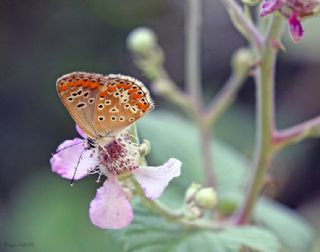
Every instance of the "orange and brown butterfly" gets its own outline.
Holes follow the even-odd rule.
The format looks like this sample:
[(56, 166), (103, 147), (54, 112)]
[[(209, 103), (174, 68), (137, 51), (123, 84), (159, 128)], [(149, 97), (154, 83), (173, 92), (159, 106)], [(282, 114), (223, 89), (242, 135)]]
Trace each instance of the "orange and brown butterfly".
[(111, 138), (115, 136), (139, 119), (148, 112), (154, 108), (154, 104), (151, 98), (148, 90), (143, 83), (131, 77), (118, 74), (103, 75), (99, 74), (82, 72), (74, 72), (62, 76), (57, 81), (56, 85), (58, 93), (64, 105), (77, 125), (81, 128), (88, 137), (97, 143), (103, 144)]

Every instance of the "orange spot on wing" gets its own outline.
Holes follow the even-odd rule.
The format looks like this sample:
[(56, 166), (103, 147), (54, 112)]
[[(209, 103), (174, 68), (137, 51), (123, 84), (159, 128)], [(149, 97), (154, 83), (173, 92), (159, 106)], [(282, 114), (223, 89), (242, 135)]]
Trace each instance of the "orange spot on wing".
[(114, 92), (116, 88), (116, 86), (108, 86), (107, 91), (110, 92)]
[(75, 82), (75, 84), (78, 88), (79, 87), (82, 85), (82, 80), (79, 80)]
[(67, 90), (67, 88), (66, 84), (62, 84), (64, 85), (59, 85), (58, 88), (59, 92), (62, 92)]
[(105, 91), (103, 91), (98, 95), (101, 97), (105, 97), (107, 93), (106, 89)]
[(125, 84), (123, 88), (125, 90), (127, 90), (131, 88), (132, 84)]
[(139, 106), (137, 107), (144, 112), (146, 112), (148, 108), (148, 105), (141, 102), (139, 102), (135, 105)]
[(88, 87), (90, 83), (87, 81), (82, 81), (82, 86), (83, 88), (87, 88)]
[(67, 86), (72, 87), (75, 85), (75, 82), (73, 81), (70, 82), (69, 83), (68, 81)]
[(136, 93), (138, 94), (134, 94), (133, 96), (133, 100), (136, 100), (142, 97), (143, 95)]
[(94, 89), (98, 87), (99, 86), (98, 82), (91, 82), (89, 85), (91, 89)]
[(118, 89), (120, 89), (124, 87), (125, 85), (126, 84), (119, 83), (117, 86)]
[(130, 89), (128, 92), (129, 96), (130, 95), (136, 92), (138, 90), (134, 89)]

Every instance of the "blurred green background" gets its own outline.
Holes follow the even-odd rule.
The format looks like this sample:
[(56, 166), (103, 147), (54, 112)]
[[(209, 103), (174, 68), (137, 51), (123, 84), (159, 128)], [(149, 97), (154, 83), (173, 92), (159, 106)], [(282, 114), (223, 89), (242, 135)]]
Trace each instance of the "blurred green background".
[[(182, 87), (184, 78), (184, 36), (183, 31), (184, 1), (174, 0), (146, 0), (134, 1), (126, 0), (44, 1), (0, 0), (0, 70), (1, 74), (0, 97), (1, 108), (0, 209), (0, 251), (111, 251), (122, 251), (121, 243), (117, 239), (117, 232), (107, 233), (92, 226), (88, 217), (88, 206), (98, 186), (91, 177), (77, 183), (70, 189), (69, 182), (50, 172), (49, 159), (59, 143), (75, 136), (74, 123), (60, 101), (55, 89), (55, 81), (59, 76), (74, 71), (85, 71), (103, 73), (123, 73), (142, 79), (148, 86), (148, 82), (134, 66), (125, 44), (127, 34), (137, 26), (148, 26), (158, 33), (159, 42), (166, 52), (166, 66), (173, 79)], [(320, 110), (319, 69), (320, 65), (319, 32), (320, 17), (303, 22), (306, 32), (304, 39), (297, 45), (293, 44), (286, 34), (285, 44), (288, 52), (281, 52), (277, 69), (276, 102), (278, 127), (282, 128), (318, 115)], [(303, 215), (319, 228), (320, 194), (319, 140), (308, 140), (281, 153), (273, 163), (274, 184), (267, 193)], [(245, 42), (233, 28), (222, 5), (217, 1), (203, 0), (202, 70), (206, 102), (217, 92), (229, 73), (229, 59), (236, 48), (244, 46)], [(251, 158), (254, 140), (254, 111), (255, 93), (253, 81), (249, 79), (240, 92), (238, 101), (219, 122), (215, 130), (215, 137), (245, 157)], [(157, 116), (150, 116), (140, 123), (143, 137), (153, 139), (153, 129), (145, 126), (156, 122)], [(160, 98), (155, 96), (158, 111), (176, 110)], [(151, 154), (148, 162), (155, 164), (170, 157), (171, 153), (169, 148), (160, 159)], [(193, 145), (181, 152), (180, 158), (194, 170), (185, 158), (194, 154)], [(193, 179), (201, 182), (201, 176), (194, 178), (192, 174), (176, 191), (182, 192)], [(18, 242), (34, 243), (32, 247), (23, 246)], [(170, 140), (162, 142), (159, 146), (170, 146)], [(162, 124), (161, 128), (166, 135), (166, 124)], [(193, 138), (197, 138), (196, 131), (190, 131)], [(152, 145), (157, 150), (156, 138)], [(174, 139), (168, 132), (168, 139)]]

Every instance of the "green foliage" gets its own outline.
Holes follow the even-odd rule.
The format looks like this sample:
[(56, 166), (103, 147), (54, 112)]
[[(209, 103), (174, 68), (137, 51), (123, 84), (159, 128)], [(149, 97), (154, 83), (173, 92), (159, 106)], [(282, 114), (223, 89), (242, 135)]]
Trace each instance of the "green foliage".
[(170, 252), (190, 252), (199, 251), (208, 252), (212, 251), (219, 252), (238, 251), (244, 247), (263, 252), (278, 251), (280, 245), (276, 237), (269, 231), (261, 228), (246, 226), (248, 227), (231, 228), (214, 232), (208, 231), (200, 231), (184, 229), (180, 226), (176, 224), (167, 222), (157, 216), (142, 210), (136, 210), (135, 222), (125, 231), (123, 239), (125, 243), (124, 251), (129, 252)]
[(260, 221), (277, 235), (290, 251), (294, 251), (298, 252), (303, 251), (310, 251), (311, 246), (314, 239), (314, 231), (309, 224), (293, 211), (286, 207), (280, 204), (273, 201), (267, 200), (260, 200), (256, 208), (255, 215), (256, 219)]
[[(181, 202), (182, 194), (192, 181), (203, 183), (203, 175), (201, 167), (200, 154), (196, 128), (190, 123), (173, 114), (163, 113), (153, 113), (142, 120), (141, 124), (139, 124), (140, 134), (145, 138), (149, 139), (153, 143), (150, 155), (150, 159), (154, 163), (159, 165), (171, 157), (178, 157), (184, 164), (182, 170), (182, 176), (176, 179), (171, 183), (162, 199), (165, 202), (175, 206)], [(248, 162), (234, 150), (219, 141), (215, 140), (213, 148), (215, 173), (217, 177), (217, 187), (219, 203), (218, 209), (226, 214), (233, 212), (242, 199), (242, 191), (247, 173)], [(301, 217), (291, 210), (281, 204), (268, 200), (262, 200), (258, 202), (255, 214), (256, 219), (260, 221), (277, 235), (283, 244), (292, 251), (308, 251), (313, 241), (313, 230)]]
[[(16, 200), (12, 202), (5, 228), (7, 232), (5, 241), (33, 241), (35, 245), (31, 251), (116, 251), (145, 251), (159, 252), (176, 251), (204, 251), (231, 252), (236, 251), (245, 246), (255, 251), (277, 251), (279, 244), (273, 233), (289, 251), (308, 251), (312, 241), (312, 230), (307, 223), (292, 211), (281, 205), (269, 200), (264, 200), (259, 202), (255, 211), (255, 220), (265, 227), (250, 226), (241, 228), (232, 228), (213, 232), (209, 231), (189, 230), (176, 223), (168, 223), (162, 218), (149, 213), (139, 207), (135, 207), (135, 222), (123, 231), (104, 231), (94, 227), (90, 222), (88, 214), (89, 203), (95, 194), (96, 185), (91, 178), (76, 183), (74, 188), (70, 188), (68, 181), (60, 178), (55, 175), (48, 175), (49, 168), (46, 173), (26, 180), (25, 184), (16, 192)], [(203, 183), (203, 176), (196, 128), (190, 123), (172, 114), (162, 112), (150, 114), (139, 122), (139, 130), (143, 138), (149, 139), (152, 144), (151, 153), (148, 157), (150, 165), (159, 165), (171, 157), (175, 157), (183, 161), (182, 175), (172, 181), (161, 200), (172, 207), (178, 207), (183, 202), (183, 194), (192, 182)], [(234, 150), (219, 141), (215, 141), (213, 148), (215, 159), (215, 171), (217, 178), (217, 188), (219, 204), (218, 209), (225, 213), (232, 213), (242, 199), (243, 183), (247, 175), (248, 162)], [(10, 249), (10, 251), (21, 251), (20, 247)]]

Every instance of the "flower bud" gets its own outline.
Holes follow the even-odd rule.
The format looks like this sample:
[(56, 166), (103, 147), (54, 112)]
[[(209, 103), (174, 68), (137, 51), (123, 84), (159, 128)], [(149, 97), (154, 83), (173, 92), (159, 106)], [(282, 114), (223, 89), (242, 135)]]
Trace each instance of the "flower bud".
[(215, 207), (217, 203), (217, 195), (214, 189), (209, 187), (205, 188), (203, 188), (198, 191), (195, 196), (195, 204), (202, 208), (211, 209)]
[(189, 202), (194, 199), (194, 198), (196, 194), (202, 186), (201, 185), (196, 183), (192, 183), (190, 187), (187, 190), (185, 194), (185, 201), (188, 202)]
[(260, 0), (242, 0), (243, 3), (249, 6), (254, 6), (260, 3), (262, 1)]
[(250, 49), (246, 48), (239, 48), (233, 55), (232, 60), (232, 64), (233, 70), (236, 74), (240, 74), (248, 71), (250, 67), (252, 67), (254, 63), (254, 57)]
[(137, 54), (146, 54), (156, 46), (157, 42), (157, 37), (155, 33), (155, 32), (148, 28), (144, 27), (139, 27), (141, 28), (137, 28), (130, 32), (127, 38), (127, 46), (130, 51)]

